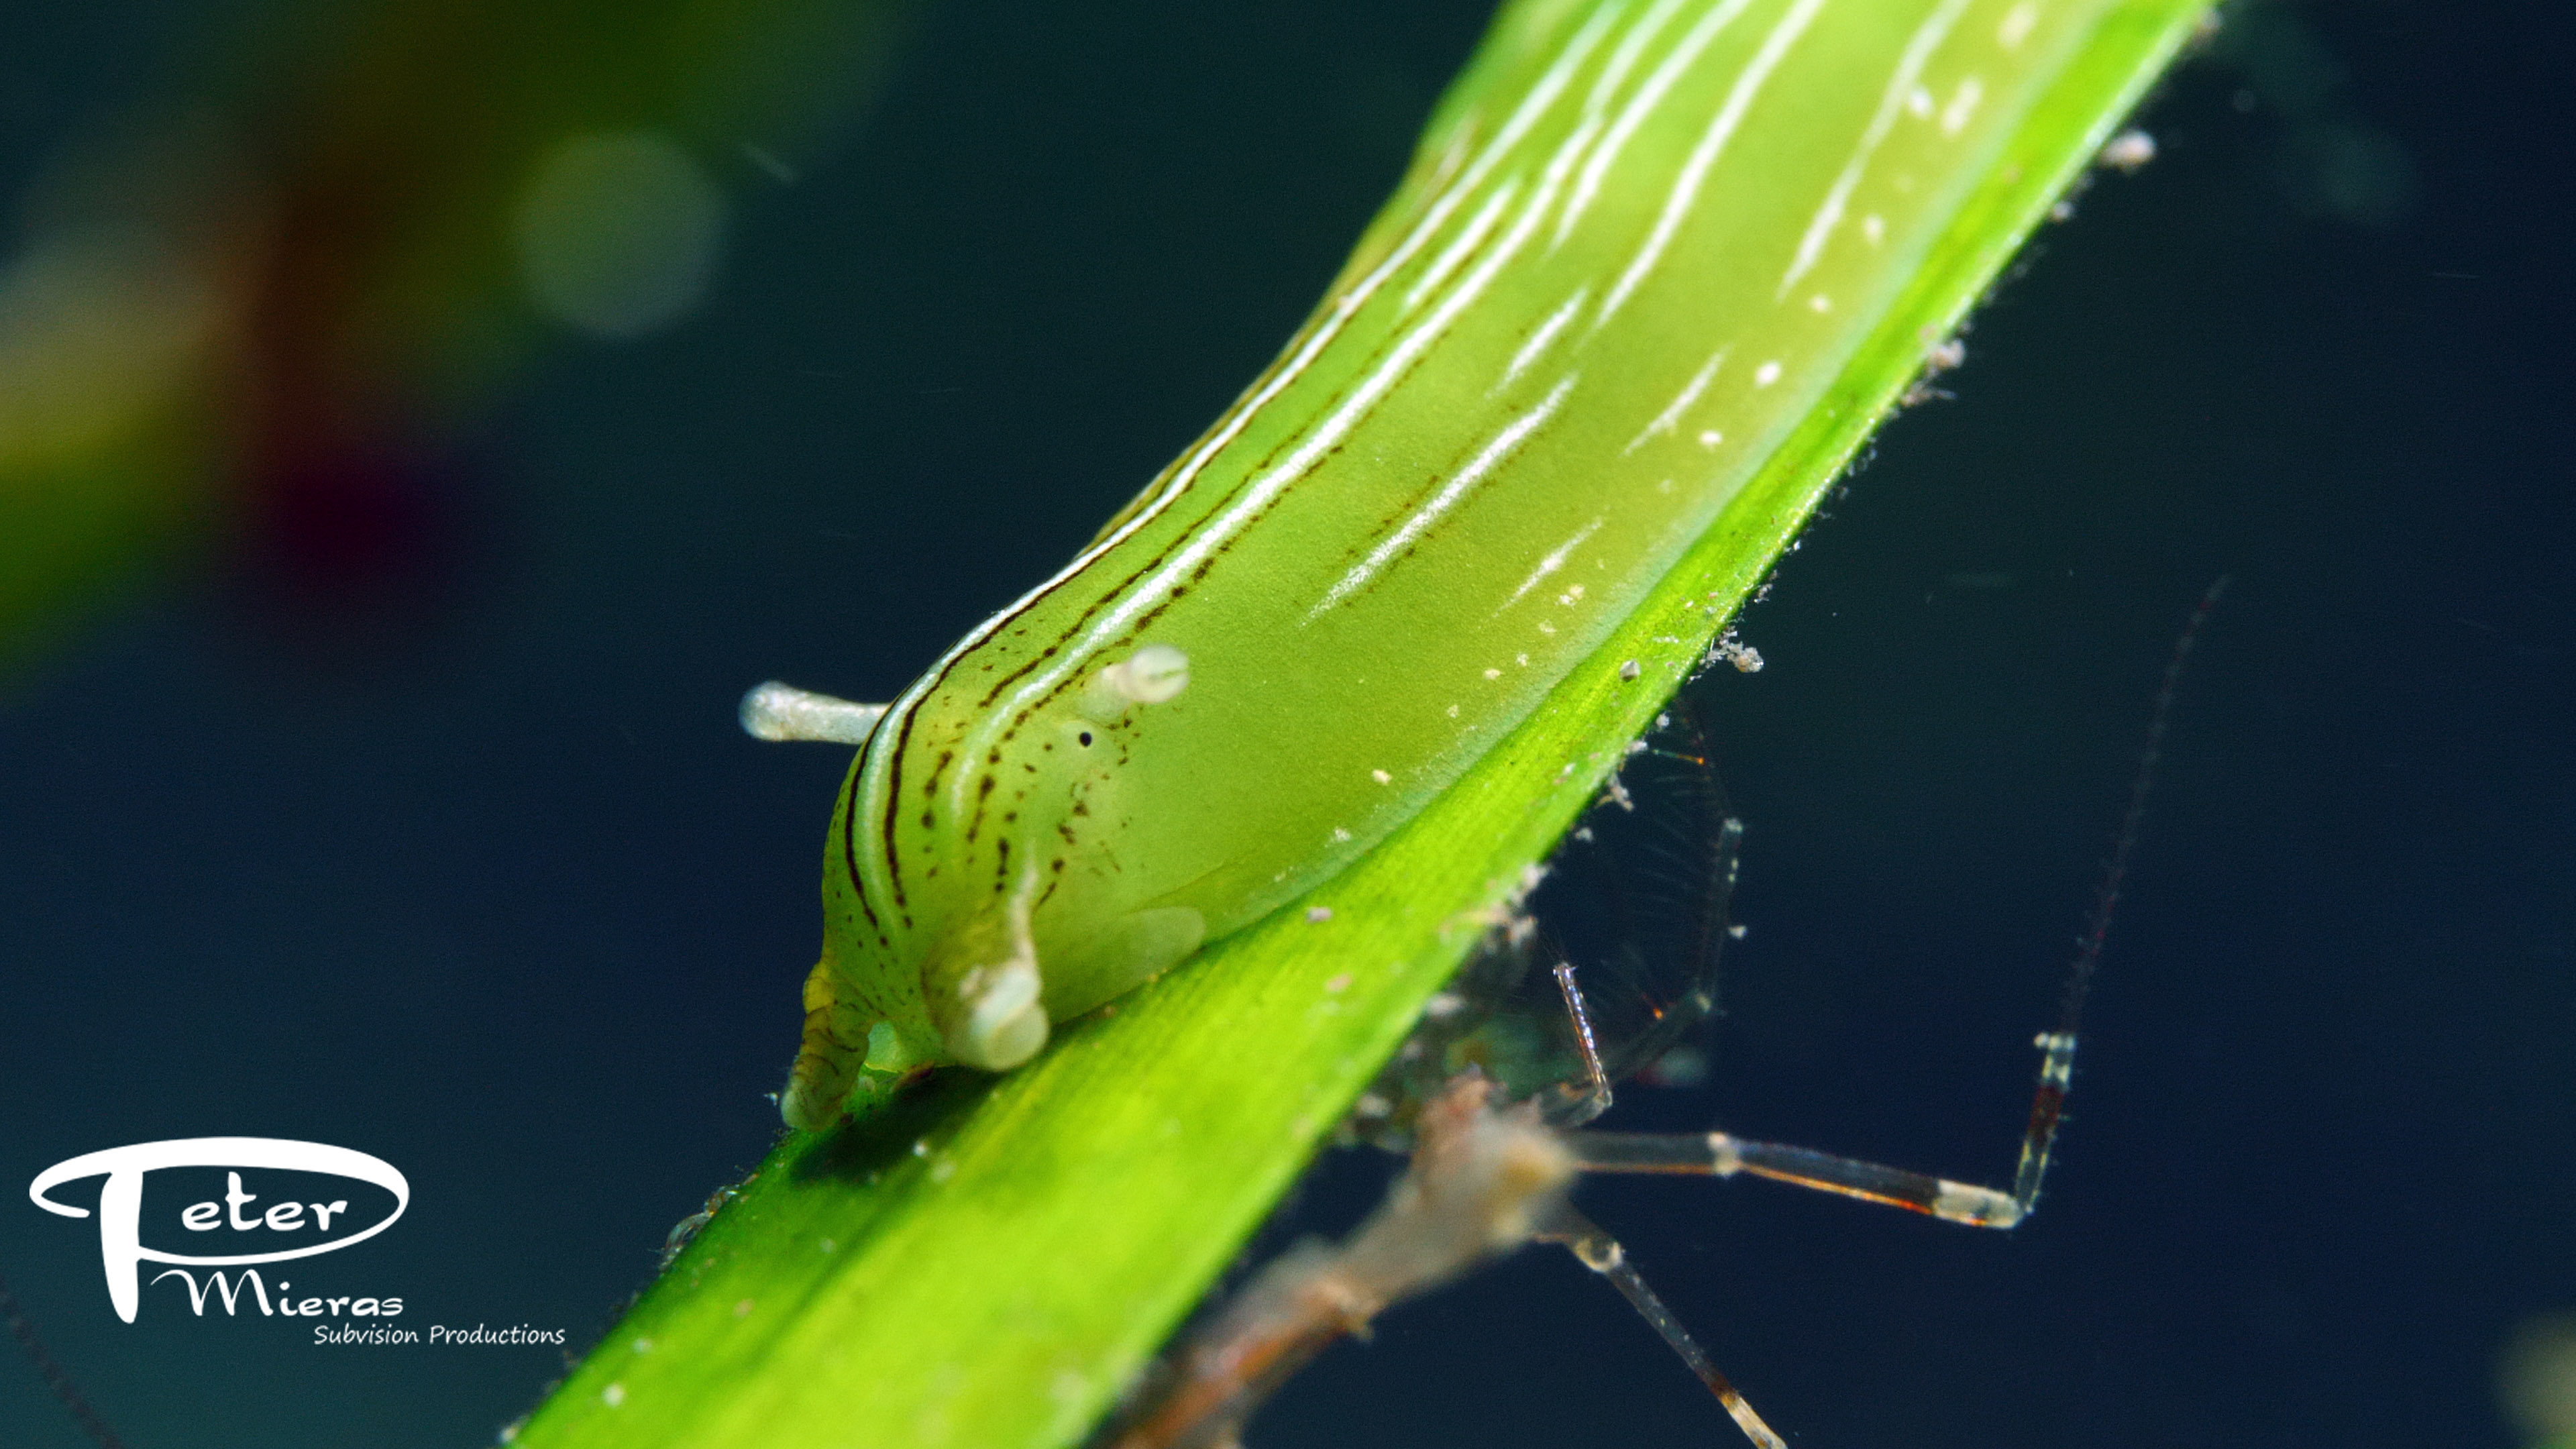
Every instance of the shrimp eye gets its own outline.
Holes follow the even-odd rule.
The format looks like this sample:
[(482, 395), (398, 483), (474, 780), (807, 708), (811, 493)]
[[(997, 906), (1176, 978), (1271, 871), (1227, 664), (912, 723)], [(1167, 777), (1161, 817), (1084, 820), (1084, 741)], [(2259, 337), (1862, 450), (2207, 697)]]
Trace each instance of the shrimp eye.
[(1077, 737), (1080, 746), (1087, 748), (1093, 744), (1093, 736), (1090, 731), (1086, 730), (1080, 732)]

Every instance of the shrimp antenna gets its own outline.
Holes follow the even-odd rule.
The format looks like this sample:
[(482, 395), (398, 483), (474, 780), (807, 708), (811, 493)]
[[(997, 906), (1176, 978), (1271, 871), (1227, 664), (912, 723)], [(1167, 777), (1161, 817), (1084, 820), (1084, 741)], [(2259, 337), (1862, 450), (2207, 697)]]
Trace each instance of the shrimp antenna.
[[(2151, 709), (2149, 726), (2124, 816), (2070, 974), (2055, 1027), (2036, 1039), (2044, 1056), (2010, 1192), (1784, 1144), (1740, 1138), (1721, 1132), (1702, 1134), (1571, 1133), (1567, 1140), (1585, 1172), (1668, 1173), (1727, 1177), (1742, 1173), (1922, 1213), (1967, 1226), (2010, 1230), (2033, 1211), (2063, 1114), (2084, 1005), (2136, 845), (2183, 668), (2205, 621), (2230, 581), (2223, 575), (2206, 589), (2176, 642)], [(1569, 991), (1569, 1002), (1579, 1011), (1580, 997)]]
[(2064, 990), (2056, 1026), (2035, 1040), (2043, 1054), (2038, 1083), (2013, 1182), (2012, 1197), (2024, 1216), (2034, 1207), (2062, 1117), (2084, 1008), (2138, 839), (2182, 674), (2205, 622), (2231, 581), (2223, 574), (2206, 588), (2175, 642), (2154, 701), (2122, 821)]
[(10, 1333), (54, 1394), (82, 1430), (102, 1449), (125, 1449), (122, 1443), (47, 1348), (4, 1279), (0, 1277), (0, 1317), (4, 1317)]

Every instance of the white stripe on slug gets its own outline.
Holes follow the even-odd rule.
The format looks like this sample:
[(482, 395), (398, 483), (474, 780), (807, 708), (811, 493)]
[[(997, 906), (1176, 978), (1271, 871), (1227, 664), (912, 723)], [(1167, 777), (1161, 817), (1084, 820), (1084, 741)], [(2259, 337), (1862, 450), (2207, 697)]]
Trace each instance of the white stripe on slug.
[(1678, 10), (1682, 0), (1658, 0), (1613, 50), (1603, 70), (1584, 100), (1582, 114), (1587, 117), (1600, 115), (1606, 110), (1649, 44)]
[(1612, 124), (1595, 154), (1586, 162), (1552, 244), (1561, 244), (1591, 203), (1606, 172), (1647, 117), (1663, 102), (1675, 83), (1721, 31), (1749, 7), (1750, 0), (1728, 0), (1699, 21), (1656, 68)]
[(1623, 449), (1623, 456), (1633, 453), (1653, 436), (1673, 433), (1686, 410), (1696, 402), (1716, 376), (1730, 349), (1722, 346), (1691, 379), (1679, 395)]
[(1595, 331), (1607, 323), (1654, 268), (1697, 199), (1700, 186), (1771, 74), (1822, 8), (1825, 0), (1799, 0), (1766, 37), (1759, 51), (1738, 78), (1720, 110), (1691, 153), (1668, 196), (1654, 228), (1604, 304), (1593, 325)]
[(1560, 569), (1573, 550), (1589, 539), (1604, 523), (1605, 517), (1596, 517), (1573, 536), (1543, 557), (1532, 572), (1494, 612), (1497, 617), (1526, 595), (1543, 580)]
[(1586, 284), (1540, 324), (1510, 361), (1503, 377), (1491, 391), (1497, 393), (1508, 387), (1533, 365), (1575, 316), (1590, 295), (1590, 285)]
[(1849, 197), (1869, 162), (1905, 108), (1906, 97), (1917, 87), (1924, 67), (1958, 21), (1969, 0), (1947, 0), (1910, 37), (1854, 154), (1842, 169), (1806, 230), (1794, 259), (1775, 292), (1775, 301), (1783, 298), (1818, 259), (1829, 234), (1842, 218)]
[(1467, 493), (1553, 415), (1580, 375), (1568, 372), (1537, 407), (1508, 424), (1429, 500), (1337, 583), (1300, 623), (1309, 623), (1349, 595), (1367, 585), (1384, 567), (1412, 546), (1422, 534), (1440, 521)]
[(1499, 187), (1452, 242), (1439, 253), (1401, 300), (1398, 311), (1408, 314), (1418, 306), (1423, 297), (1439, 289), (1486, 238), (1511, 202), (1518, 185), (1516, 177)]

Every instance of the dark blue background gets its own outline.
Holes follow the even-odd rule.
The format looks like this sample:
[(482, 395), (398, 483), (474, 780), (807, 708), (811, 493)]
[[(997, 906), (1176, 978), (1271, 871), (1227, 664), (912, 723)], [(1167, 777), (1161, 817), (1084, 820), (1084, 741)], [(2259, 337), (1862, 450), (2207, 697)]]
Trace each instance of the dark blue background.
[[(2178, 78), (2147, 118), (2165, 153), (2139, 177), (2103, 179), (1978, 320), (1954, 399), (1904, 417), (1742, 625), (1771, 666), (1706, 688), (1725, 780), (1750, 829), (1713, 1079), (1698, 1092), (1631, 1092), (1617, 1124), (1731, 1129), (1999, 1181), (2024, 1107), (2031, 1056), (2118, 813), (2153, 683), (2190, 601), (2221, 570), (2236, 581), (2195, 662), (2093, 1015), (2061, 1167), (2040, 1217), (2007, 1239), (1753, 1184), (1605, 1182), (1584, 1199), (1796, 1445), (2504, 1445), (2493, 1366), (2513, 1324), (2576, 1305), (2576, 771), (2567, 92), (2576, 57), (2556, 7), (2386, 2), (2267, 9)], [(832, 168), (750, 192), (718, 294), (686, 328), (632, 348), (572, 348), (474, 442), (461, 561), (432, 596), (391, 614), (293, 606), (211, 563), (129, 598), (0, 693), (0, 1184), (98, 1146), (214, 1132), (308, 1138), (378, 1153), (411, 1175), (412, 1214), (384, 1239), (323, 1262), (355, 1290), (401, 1294), (408, 1324), (534, 1323), (585, 1342), (649, 1273), (666, 1229), (765, 1150), (816, 932), (816, 851), (841, 752), (752, 745), (732, 728), (734, 697), (760, 677), (879, 699), (1077, 545), (1229, 398), (1295, 324), (1397, 172), (1418, 118), (1474, 37), (1480, 8), (1350, 4), (952, 4), (931, 10), (856, 142)], [(0, 1261), (62, 1358), (135, 1447), (486, 1443), (561, 1367), (551, 1348), (319, 1349), (280, 1322), (114, 1321), (86, 1227), (42, 1214), (0, 1195)], [(1253, 1431), (1256, 1444), (1710, 1444), (1732, 1431), (1612, 1294), (1559, 1255), (1532, 1253), (1387, 1321), (1298, 1380)], [(11, 177), (138, 73), (157, 7), (124, 21), (19, 15), (0, 132)], [(32, 1373), (0, 1364), (0, 1442), (79, 1443)], [(1359, 1212), (1378, 1169), (1349, 1160), (1303, 1198), (1318, 1225)]]

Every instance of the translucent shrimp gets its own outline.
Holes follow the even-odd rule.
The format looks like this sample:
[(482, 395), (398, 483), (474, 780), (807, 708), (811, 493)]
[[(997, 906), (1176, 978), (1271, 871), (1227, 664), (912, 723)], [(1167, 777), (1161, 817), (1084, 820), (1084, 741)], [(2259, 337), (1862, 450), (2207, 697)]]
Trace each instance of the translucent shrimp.
[[(1413, 1145), (1409, 1166), (1377, 1210), (1338, 1246), (1308, 1241), (1273, 1261), (1226, 1307), (1202, 1323), (1149, 1376), (1103, 1441), (1111, 1449), (1236, 1449), (1243, 1426), (1270, 1394), (1334, 1340), (1361, 1333), (1387, 1308), (1532, 1241), (1558, 1243), (1610, 1280), (1710, 1391), (1749, 1441), (1763, 1449), (1787, 1448), (1643, 1280), (1617, 1241), (1573, 1207), (1568, 1194), (1581, 1174), (1610, 1172), (1755, 1177), (1910, 1210), (1963, 1226), (2011, 1230), (2035, 1210), (2071, 1082), (2081, 1014), (2136, 843), (2180, 675), (2201, 626), (2228, 582), (2222, 576), (2199, 600), (2166, 667), (2115, 845), (2070, 973), (2055, 1028), (2036, 1038), (2042, 1061), (2010, 1191), (1718, 1131), (1690, 1135), (1580, 1130), (1611, 1104), (1613, 1072), (1571, 963), (1551, 970), (1580, 1067), (1548, 1087), (1515, 1100), (1477, 1064), (1463, 1066), (1409, 1116), (1392, 1100), (1363, 1108), (1363, 1131), (1381, 1133), (1409, 1121)], [(1437, 1062), (1453, 1062), (1479, 1038), (1460, 1003), (1434, 1011), (1414, 1052), (1380, 1087), (1395, 1091)], [(1542, 938), (1524, 916), (1497, 924), (1497, 943), (1470, 970), (1507, 969)], [(1720, 939), (1740, 825), (1725, 820), (1705, 925)], [(1691, 1004), (1703, 1015), (1714, 1000), (1710, 961), (1702, 960)]]

